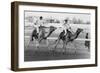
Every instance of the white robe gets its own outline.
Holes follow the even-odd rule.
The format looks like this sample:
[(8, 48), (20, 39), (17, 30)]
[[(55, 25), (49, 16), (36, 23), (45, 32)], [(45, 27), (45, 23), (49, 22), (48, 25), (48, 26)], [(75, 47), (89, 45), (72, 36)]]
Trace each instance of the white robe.
[[(36, 28), (38, 34), (39, 33), (39, 28), (40, 26), (43, 26), (43, 20), (37, 20), (36, 23), (32, 26)], [(36, 25), (35, 25), (36, 24)]]
[(63, 26), (63, 30), (65, 31), (65, 34), (67, 34), (67, 30), (66, 32), (67, 28), (69, 31), (70, 29), (71, 28), (69, 24), (64, 23), (62, 26)]

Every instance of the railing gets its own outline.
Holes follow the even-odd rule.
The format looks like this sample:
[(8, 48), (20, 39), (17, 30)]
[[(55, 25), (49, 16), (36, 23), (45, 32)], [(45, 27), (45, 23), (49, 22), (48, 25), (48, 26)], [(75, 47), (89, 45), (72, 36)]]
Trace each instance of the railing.
[[(78, 38), (74, 40), (86, 41), (90, 41), (90, 39), (81, 38)], [(46, 39), (50, 40), (54, 40), (55, 39), (56, 41), (57, 37), (49, 37)], [(30, 39), (30, 36), (25, 36), (25, 39)]]

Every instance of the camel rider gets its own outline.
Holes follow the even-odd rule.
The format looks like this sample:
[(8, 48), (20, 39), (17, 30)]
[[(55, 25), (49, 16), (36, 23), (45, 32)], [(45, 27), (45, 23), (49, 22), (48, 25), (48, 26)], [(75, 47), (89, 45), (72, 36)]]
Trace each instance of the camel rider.
[(64, 35), (68, 34), (67, 33), (67, 30), (69, 30), (72, 34), (73, 32), (69, 24), (68, 25), (68, 20), (66, 20), (68, 19), (64, 20), (64, 24), (62, 25), (63, 27), (64, 32), (65, 30), (65, 34)]
[[(43, 17), (41, 16), (40, 15), (39, 20), (36, 21), (33, 26), (35, 29), (35, 34), (36, 32), (35, 36), (37, 37), (38, 40), (40, 37), (40, 36), (42, 33), (39, 29), (40, 26), (43, 26)], [(39, 44), (38, 41), (34, 41), (36, 42), (36, 46), (38, 49)], [(33, 41), (33, 37), (31, 37), (32, 42)], [(33, 31), (34, 31), (34, 30), (33, 29)], [(33, 36), (33, 33), (32, 34)]]
[(41, 16), (40, 15), (39, 20), (36, 21), (33, 27), (35, 27), (36, 31), (37, 29), (37, 34), (40, 35), (39, 27), (42, 26), (43, 26), (43, 17)]

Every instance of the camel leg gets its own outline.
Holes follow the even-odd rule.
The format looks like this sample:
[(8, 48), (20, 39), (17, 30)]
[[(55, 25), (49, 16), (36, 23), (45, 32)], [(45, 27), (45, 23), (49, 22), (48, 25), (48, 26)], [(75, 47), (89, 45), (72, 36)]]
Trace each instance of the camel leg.
[(35, 45), (35, 49), (37, 49), (36, 44), (36, 39), (34, 39)]
[(31, 41), (35, 41), (34, 40), (33, 36), (30, 36), (30, 38), (26, 47), (24, 48), (28, 49), (29, 45), (33, 42)]
[[(77, 52), (77, 48), (76, 43), (73, 43), (73, 44), (75, 48), (75, 55)], [(74, 40), (74, 42), (75, 42), (75, 41)]]
[(48, 48), (49, 42), (48, 44), (48, 39), (46, 39), (46, 42)]
[(36, 49), (40, 48), (39, 47), (39, 43), (38, 40), (35, 39)]
[(56, 42), (55, 47), (56, 50), (58, 43), (59, 45), (60, 40), (59, 38)]
[(63, 41), (63, 48), (64, 50), (63, 54), (66, 53), (66, 41)]
[(88, 46), (88, 50), (90, 53), (90, 46)]
[(54, 49), (52, 50), (53, 54), (54, 56), (55, 54), (55, 52), (58, 44), (60, 40), (61, 39), (57, 39), (55, 45), (54, 44)]
[(38, 42), (39, 40), (39, 44), (42, 40), (45, 40), (43, 38), (39, 38)]
[(50, 51), (49, 44), (49, 40), (47, 39), (45, 39), (47, 46), (47, 47)]
[(29, 46), (31, 42), (30, 40), (25, 48), (28, 49)]
[(47, 46), (47, 47), (49, 50), (53, 50), (50, 48), (49, 39), (46, 40)]

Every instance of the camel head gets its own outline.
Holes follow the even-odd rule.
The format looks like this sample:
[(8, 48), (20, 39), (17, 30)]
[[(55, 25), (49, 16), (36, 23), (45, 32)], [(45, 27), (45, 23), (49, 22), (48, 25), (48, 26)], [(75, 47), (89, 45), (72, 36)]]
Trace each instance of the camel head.
[(50, 26), (50, 31), (53, 31), (57, 29), (56, 27), (52, 26)]
[(83, 29), (79, 28), (78, 28), (76, 32), (79, 33), (83, 31)]
[(72, 41), (77, 38), (79, 34), (84, 30), (80, 28), (78, 28), (76, 32), (72, 37), (71, 35), (71, 39)]

